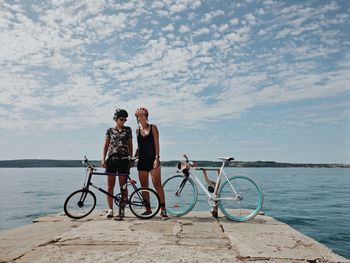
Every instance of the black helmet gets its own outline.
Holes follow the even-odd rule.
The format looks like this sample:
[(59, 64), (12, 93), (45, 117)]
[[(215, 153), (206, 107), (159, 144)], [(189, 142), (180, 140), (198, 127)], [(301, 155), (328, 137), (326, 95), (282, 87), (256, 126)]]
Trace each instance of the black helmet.
[(114, 118), (112, 119), (116, 120), (121, 117), (126, 118), (128, 117), (128, 114), (126, 110), (122, 109), (116, 109), (115, 113), (114, 114)]

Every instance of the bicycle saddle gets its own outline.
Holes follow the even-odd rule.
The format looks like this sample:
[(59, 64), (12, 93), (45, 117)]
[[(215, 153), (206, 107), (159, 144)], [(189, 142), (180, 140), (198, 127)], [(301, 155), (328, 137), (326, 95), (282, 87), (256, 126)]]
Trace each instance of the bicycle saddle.
[(232, 157), (219, 157), (217, 158), (223, 161), (228, 161), (229, 162), (234, 160), (234, 158)]

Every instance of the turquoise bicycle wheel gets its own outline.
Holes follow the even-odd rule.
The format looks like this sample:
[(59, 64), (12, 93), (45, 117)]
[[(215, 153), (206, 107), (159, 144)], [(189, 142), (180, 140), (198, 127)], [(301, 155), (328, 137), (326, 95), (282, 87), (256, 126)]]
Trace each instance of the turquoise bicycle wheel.
[(192, 179), (181, 174), (177, 174), (169, 178), (163, 183), (163, 187), (165, 196), (166, 210), (168, 214), (175, 216), (182, 216), (186, 214), (192, 210), (196, 203), (198, 195), (198, 191), (196, 186)]
[(261, 189), (256, 182), (250, 178), (246, 176), (235, 176), (230, 178), (225, 182), (223, 184), (219, 191), (218, 196), (218, 205), (220, 209), (225, 216), (231, 220), (236, 221), (246, 221), (251, 219), (257, 215), (261, 209), (263, 204), (263, 193)]

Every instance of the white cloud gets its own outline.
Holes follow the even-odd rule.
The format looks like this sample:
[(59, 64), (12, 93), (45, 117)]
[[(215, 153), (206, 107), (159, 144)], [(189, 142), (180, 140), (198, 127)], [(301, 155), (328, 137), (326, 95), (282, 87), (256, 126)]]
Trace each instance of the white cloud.
[(202, 18), (203, 22), (207, 23), (211, 21), (213, 19), (218, 16), (221, 16), (225, 14), (226, 13), (222, 10), (216, 10), (209, 13), (206, 13), (203, 18), (203, 20)]
[(244, 16), (246, 20), (247, 20), (250, 25), (255, 25), (257, 22), (257, 18), (252, 14), (250, 13)]
[(179, 29), (179, 32), (184, 33), (189, 32), (190, 31), (189, 27), (185, 25), (181, 25)]
[(207, 34), (211, 31), (207, 28), (201, 28), (193, 32), (193, 36), (195, 36), (195, 37), (205, 34)]
[(170, 13), (175, 13), (183, 11), (186, 9), (186, 5), (184, 3), (178, 2), (176, 3), (170, 7)]
[(260, 29), (258, 33), (259, 36), (262, 36), (266, 34), (268, 32), (264, 31), (266, 30)]
[(169, 16), (169, 12), (166, 10), (157, 10), (156, 12), (159, 16), (168, 17)]
[(229, 25), (225, 24), (224, 24), (222, 25), (218, 28), (219, 33), (220, 32), (226, 31), (229, 27)]
[[(233, 18), (220, 9), (204, 14), (198, 11), (201, 1), (153, 2), (151, 8), (137, 1), (120, 4), (102, 1), (94, 3), (69, 1), (65, 4), (55, 0), (51, 5), (36, 5), (33, 10), (38, 13), (32, 17), (23, 5), (6, 5), (0, 12), (0, 63), (2, 70), (0, 74), (0, 121), (3, 129), (40, 126), (48, 129), (56, 125), (72, 128), (91, 126), (101, 123), (110, 123), (109, 113), (119, 103), (131, 110), (142, 104), (153, 110), (154, 116), (160, 124), (171, 125), (175, 123), (205, 125), (207, 119), (238, 118), (240, 113), (258, 106), (331, 96), (348, 92), (350, 66), (346, 55), (340, 56), (347, 46), (335, 26), (348, 23), (349, 15), (341, 12), (337, 3), (333, 2), (318, 8), (305, 8), (302, 4), (282, 8), (280, 3), (271, 2), (268, 8), (252, 10), (247, 14)], [(332, 69), (323, 68), (322, 57), (331, 60)], [(173, 21), (187, 15), (193, 20)], [(333, 16), (322, 16), (328, 12), (340, 12)], [(213, 22), (217, 16), (222, 16), (220, 24)], [(320, 85), (320, 75), (328, 80)], [(243, 26), (238, 22), (247, 20), (247, 25)], [(170, 16), (159, 18), (156, 14)], [(259, 39), (252, 33), (258, 31)], [(253, 14), (266, 15), (256, 18)], [(277, 37), (279, 45), (275, 45)]]
[(166, 32), (170, 32), (174, 30), (174, 28), (172, 24), (170, 24), (165, 27), (161, 29)]
[(127, 19), (126, 15), (122, 14), (117, 14), (119, 15), (113, 15), (109, 16), (103, 15), (99, 15), (93, 18), (87, 20), (86, 25), (86, 27), (90, 30), (95, 30), (96, 34), (100, 36), (101, 37), (107, 37), (113, 34), (115, 34), (116, 31), (120, 31), (126, 27), (125, 23)]
[(236, 25), (239, 24), (239, 19), (238, 18), (234, 18), (230, 20), (230, 24), (232, 25)]
[(171, 14), (172, 14), (180, 12), (185, 11), (188, 9), (190, 10), (195, 9), (201, 5), (201, 1), (199, 0), (194, 0), (196, 1), (190, 0), (177, 0), (179, 1), (175, 1), (175, 3), (171, 4), (169, 8)]
[(257, 11), (257, 14), (260, 15), (265, 15), (266, 13), (266, 12), (263, 8), (259, 8)]

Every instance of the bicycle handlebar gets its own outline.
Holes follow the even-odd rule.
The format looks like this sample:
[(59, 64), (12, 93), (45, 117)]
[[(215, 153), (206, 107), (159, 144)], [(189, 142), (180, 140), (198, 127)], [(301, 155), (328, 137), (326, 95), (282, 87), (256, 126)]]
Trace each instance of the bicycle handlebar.
[(183, 154), (183, 156), (185, 159), (188, 164), (189, 162), (189, 160), (186, 154)]
[(185, 161), (188, 165), (189, 163), (189, 166), (196, 166), (196, 163), (191, 161), (189, 161), (187, 154), (183, 154), (184, 159), (185, 157)]

